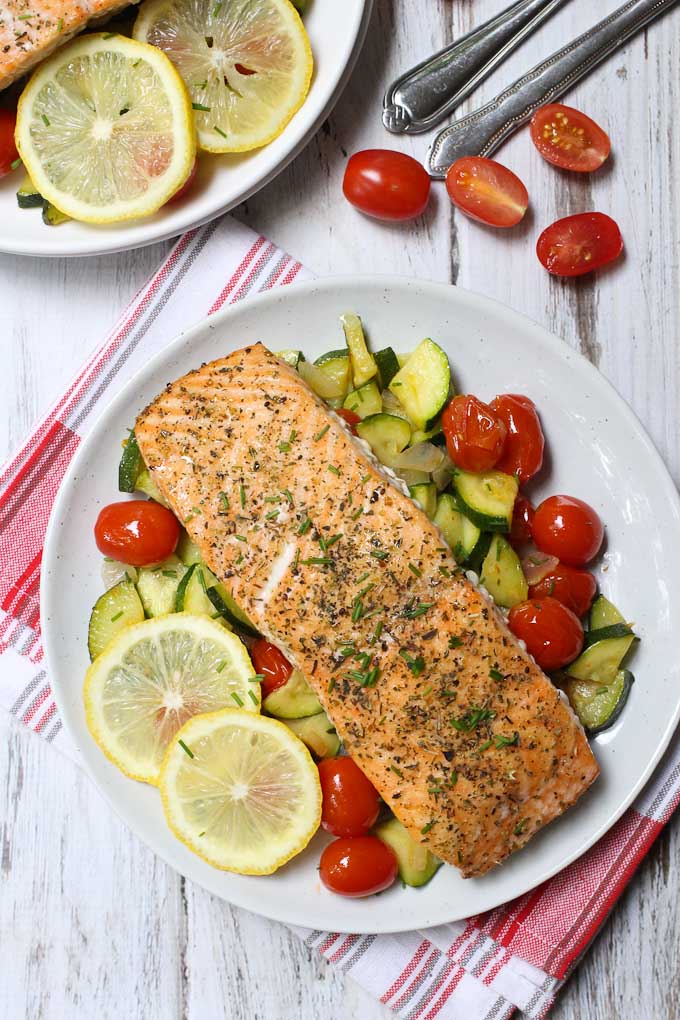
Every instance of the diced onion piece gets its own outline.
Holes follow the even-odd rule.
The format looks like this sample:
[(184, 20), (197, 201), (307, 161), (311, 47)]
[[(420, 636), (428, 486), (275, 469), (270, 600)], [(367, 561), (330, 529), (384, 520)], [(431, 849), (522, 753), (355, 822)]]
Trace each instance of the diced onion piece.
[(116, 585), (127, 576), (132, 583), (136, 583), (138, 576), (138, 572), (135, 567), (121, 562), (105, 558), (102, 563), (101, 572), (102, 580), (107, 591)]
[(394, 459), (397, 470), (407, 469), (430, 473), (439, 469), (446, 459), (446, 453), (440, 448), (429, 442), (421, 442), (405, 450)]
[(532, 550), (521, 561), (523, 571), (528, 584), (532, 586), (540, 582), (559, 565), (559, 558), (545, 554), (537, 550)]

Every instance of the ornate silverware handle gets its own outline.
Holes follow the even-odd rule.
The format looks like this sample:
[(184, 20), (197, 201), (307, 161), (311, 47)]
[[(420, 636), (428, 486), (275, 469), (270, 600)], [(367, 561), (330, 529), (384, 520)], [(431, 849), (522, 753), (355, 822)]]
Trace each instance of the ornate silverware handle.
[(679, 0), (631, 0), (582, 35), (538, 65), (490, 102), (471, 114), (461, 118), (438, 134), (431, 145), (424, 165), (433, 178), (444, 178), (448, 167), (465, 154), (487, 156), (494, 152), (507, 137), (530, 118), (538, 107), (559, 97), (640, 29), (676, 4)]
[(567, 0), (517, 0), (511, 6), (410, 70), (390, 85), (383, 100), (383, 124), (392, 133), (417, 133), (431, 129), (452, 112), (514, 49)]

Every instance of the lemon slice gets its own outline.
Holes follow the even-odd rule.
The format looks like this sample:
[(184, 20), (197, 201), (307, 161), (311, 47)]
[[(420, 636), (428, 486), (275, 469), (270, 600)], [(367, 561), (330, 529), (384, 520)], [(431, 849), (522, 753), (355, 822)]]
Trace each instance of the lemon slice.
[(166, 52), (180, 72), (191, 95), (201, 148), (213, 152), (238, 152), (260, 147), (278, 136), (306, 98), (311, 80), (313, 61), (308, 37), (298, 13), (288, 0), (145, 0), (134, 27), (134, 38), (151, 44)]
[(40, 194), (61, 211), (78, 220), (103, 224), (152, 214), (172, 196), (187, 179), (195, 161), (196, 143), (190, 100), (179, 75), (168, 58), (157, 49), (118, 35), (87, 35), (63, 47), (37, 69), (21, 95), (17, 114), (16, 143), (25, 167)]
[(207, 618), (182, 613), (152, 618), (125, 628), (87, 670), (84, 688), (85, 713), (90, 732), (105, 754), (129, 777), (156, 784), (166, 749), (184, 723), (193, 715), (235, 705), (251, 712), (260, 712), (259, 684), (244, 645), (236, 635)]
[(159, 786), (168, 825), (179, 840), (208, 863), (220, 869), (253, 875), (270, 874), (306, 847), (319, 825), (321, 813), (321, 793), (318, 771), (305, 745), (281, 722), (259, 715), (247, 714), (234, 708), (190, 718), (169, 746), (160, 775)]

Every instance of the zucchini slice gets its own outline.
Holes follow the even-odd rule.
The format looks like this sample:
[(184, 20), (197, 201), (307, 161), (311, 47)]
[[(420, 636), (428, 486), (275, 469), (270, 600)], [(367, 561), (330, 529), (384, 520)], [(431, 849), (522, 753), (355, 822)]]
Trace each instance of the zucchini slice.
[(327, 362), (324, 366), (319, 366), (306, 361), (301, 361), (297, 368), (300, 375), (317, 396), (327, 401), (344, 399), (349, 386), (349, 358), (345, 358)]
[(135, 489), (142, 492), (154, 501), (169, 509), (169, 504), (156, 485), (152, 475), (146, 467), (141, 472), (137, 477), (135, 485)]
[(122, 630), (131, 625), (144, 621), (144, 608), (134, 584), (126, 578), (100, 596), (93, 608), (90, 618), (88, 630), (88, 649), (91, 660), (95, 659)]
[(617, 623), (585, 632), (585, 647), (595, 644), (600, 641), (615, 638), (625, 637), (633, 634), (632, 630), (626, 623)]
[(616, 607), (607, 599), (603, 595), (599, 595), (593, 604), (590, 612), (589, 623), (590, 630), (593, 631), (615, 625), (626, 624), (625, 619)]
[(43, 207), (42, 218), (44, 223), (49, 226), (57, 226), (71, 220), (71, 217), (64, 213), (48, 202), (44, 202)]
[(496, 604), (509, 609), (528, 598), (528, 585), (519, 558), (508, 541), (499, 534), (494, 534), (487, 554), (481, 568), (480, 582), (487, 590)]
[(431, 853), (427, 848), (416, 841), (396, 817), (392, 817), (374, 827), (373, 834), (389, 846), (394, 852), (397, 859), (399, 876), (404, 884), (413, 887), (422, 887), (430, 881), (440, 866), (442, 862)]
[(176, 594), (176, 612), (185, 612), (200, 616), (207, 616), (213, 619), (218, 619), (227, 629), (231, 629), (229, 622), (218, 614), (208, 594), (208, 583), (216, 580), (214, 576), (204, 564), (198, 562), (190, 565), (186, 573), (181, 580)]
[(451, 383), (450, 365), (447, 354), (429, 338), (422, 341), (413, 352), (406, 363), (393, 378), (389, 386), (390, 391), (396, 396), (406, 411), (415, 429), (426, 431), (430, 429), (447, 402)]
[(26, 174), (19, 187), (16, 192), (17, 202), (18, 206), (23, 209), (30, 208), (41, 208), (44, 204), (44, 200), (42, 196), (34, 185), (30, 175)]
[(315, 360), (314, 364), (318, 366), (340, 359), (349, 359), (349, 352), (346, 346), (345, 348), (330, 351), (325, 353), (316, 359)]
[(568, 678), (562, 685), (571, 705), (585, 729), (592, 735), (596, 734), (609, 727), (618, 719), (626, 703), (634, 681), (634, 675), (627, 669), (616, 670), (611, 682), (604, 684), (582, 679)]
[(567, 667), (565, 671), (569, 677), (580, 680), (586, 680), (605, 685), (612, 682), (623, 661), (636, 639), (635, 635), (631, 633), (623, 637), (611, 638), (598, 641), (586, 648), (578, 658)]
[(346, 313), (340, 316), (349, 352), (351, 363), (354, 388), (358, 389), (378, 374), (378, 364), (368, 350), (366, 343), (360, 318), (356, 314)]
[[(197, 545), (192, 540), (184, 528), (182, 527), (175, 553), (184, 565), (188, 567), (195, 563), (201, 562), (202, 557)], [(215, 581), (210, 583), (216, 583)]]
[(449, 493), (443, 493), (439, 498), (433, 519), (435, 524), (439, 527), (447, 543), (451, 548), (456, 559), (460, 563), (464, 563), (469, 560), (479, 543), (481, 536), (481, 530), (459, 510), (454, 496)]
[(146, 616), (153, 617), (164, 615), (175, 612), (178, 589), (187, 569), (176, 556), (172, 556), (157, 567), (140, 567), (137, 583), (137, 590), (145, 611)]
[(268, 714), (284, 720), (305, 718), (323, 712), (322, 707), (315, 694), (299, 670), (295, 668), (284, 685), (271, 692), (263, 701), (262, 707)]
[(135, 491), (138, 477), (145, 468), (141, 453), (139, 449), (134, 431), (131, 431), (129, 437), (125, 443), (119, 466), (118, 477), (118, 487), (121, 492), (131, 493)]
[(415, 500), (426, 515), (433, 520), (437, 507), (437, 489), (433, 482), (426, 482), (409, 486), (409, 490), (411, 497)]
[[(255, 636), (258, 632), (253, 624), (237, 604), (228, 590), (222, 583), (214, 579), (214, 575), (210, 574), (207, 567), (203, 568), (210, 576), (205, 578), (208, 585), (207, 595), (216, 610), (232, 625)], [(209, 585), (213, 578), (217, 583)]]
[(305, 360), (300, 350), (284, 349), (275, 352), (275, 356), (297, 370), (300, 362)]
[(382, 395), (375, 381), (370, 381), (358, 389), (350, 391), (344, 401), (343, 408), (351, 410), (358, 414), (362, 419), (375, 414), (379, 414), (383, 409)]
[(381, 463), (392, 469), (395, 465), (395, 457), (408, 446), (411, 434), (411, 428), (407, 420), (383, 412), (369, 416), (356, 425), (356, 429), (358, 436), (368, 442), (374, 454)]
[(336, 731), (327, 715), (323, 711), (314, 715), (298, 719), (285, 719), (286, 724), (303, 742), (318, 759), (335, 757), (338, 753), (340, 748), (340, 742)]
[(482, 530), (510, 532), (514, 505), (518, 490), (518, 482), (515, 477), (494, 470), (477, 474), (456, 470), (453, 475), (453, 483), (461, 510)]
[(378, 368), (378, 373), (381, 385), (383, 389), (387, 389), (393, 378), (398, 372), (400, 368), (399, 362), (397, 356), (391, 347), (387, 347), (374, 355)]

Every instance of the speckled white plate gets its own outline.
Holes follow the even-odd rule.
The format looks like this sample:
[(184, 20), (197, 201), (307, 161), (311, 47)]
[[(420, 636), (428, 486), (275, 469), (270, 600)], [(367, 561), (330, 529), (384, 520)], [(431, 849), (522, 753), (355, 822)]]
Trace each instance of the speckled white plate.
[[(115, 810), (144, 841), (177, 870), (232, 903), (279, 920), (334, 931), (387, 932), (435, 925), (491, 908), (525, 892), (564, 868), (608, 830), (643, 786), (670, 739), (680, 713), (680, 664), (677, 653), (677, 622), (680, 618), (680, 498), (663, 464), (634, 414), (589, 363), (544, 329), (503, 306), (455, 287), (397, 278), (336, 278), (289, 287), (243, 302), (182, 335), (143, 369), (108, 407), (75, 456), (58, 495), (47, 533), (43, 563), (42, 618), (49, 670), (62, 718), (94, 781)], [(121, 439), (139, 411), (171, 380), (203, 362), (260, 339), (271, 348), (301, 347), (312, 357), (343, 342), (337, 317), (348, 309), (360, 313), (373, 343), (408, 351), (426, 335), (435, 338), (450, 354), (457, 386), (489, 399), (498, 392), (526, 392), (541, 409), (551, 463), (535, 488), (535, 496), (562, 491), (582, 497), (596, 507), (607, 525), (607, 551), (598, 569), (602, 590), (633, 620), (642, 639), (631, 663), (637, 679), (627, 706), (615, 726), (592, 741), (603, 775), (579, 803), (506, 863), (482, 879), (465, 880), (447, 866), (423, 889), (393, 888), (376, 899), (344, 900), (321, 888), (316, 868), (326, 837), (319, 833), (305, 852), (271, 878), (243, 877), (211, 869), (175, 840), (166, 827), (157, 790), (124, 778), (105, 758), (87, 733), (81, 697), (82, 681), (88, 663), (86, 636), (90, 608), (101, 591), (100, 561), (91, 532), (100, 506), (120, 497), (115, 486)]]
[(101, 226), (72, 222), (55, 227), (43, 225), (39, 209), (18, 209), (15, 191), (22, 178), (21, 170), (0, 180), (0, 251), (35, 256), (75, 256), (96, 255), (140, 247), (177, 235), (211, 220), (245, 200), (273, 179), (305, 146), (334, 106), (348, 80), (360, 50), (370, 18), (373, 0), (344, 0), (340, 4), (329, 0), (313, 0), (304, 19), (311, 43), (314, 59), (314, 73), (309, 94), (305, 102), (279, 137), (261, 149), (241, 154), (201, 155), (198, 175), (186, 200), (164, 208), (151, 217), (125, 223)]

